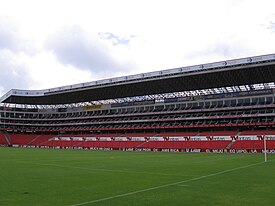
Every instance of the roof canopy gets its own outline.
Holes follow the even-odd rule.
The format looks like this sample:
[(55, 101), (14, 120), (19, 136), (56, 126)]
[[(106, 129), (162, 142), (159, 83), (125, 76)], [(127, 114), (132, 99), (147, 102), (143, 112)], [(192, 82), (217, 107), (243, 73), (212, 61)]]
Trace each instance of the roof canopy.
[(30, 91), (32, 90), (12, 90), (0, 98), (1, 103), (27, 104), (36, 105), (47, 105), (66, 104), (120, 98), (176, 92), (214, 88), (255, 84), (264, 83), (275, 82), (275, 54), (245, 58), (236, 60), (232, 60), (200, 65), (189, 67), (166, 70), (135, 75), (121, 77), (74, 85), (44, 90)]

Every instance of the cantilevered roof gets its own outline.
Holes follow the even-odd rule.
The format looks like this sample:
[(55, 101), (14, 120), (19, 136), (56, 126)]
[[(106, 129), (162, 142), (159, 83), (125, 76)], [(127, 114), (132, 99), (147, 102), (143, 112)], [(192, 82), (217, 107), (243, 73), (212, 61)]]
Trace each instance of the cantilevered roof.
[(266, 55), (218, 62), (208, 64), (204, 64), (187, 67), (178, 68), (159, 71), (140, 74), (120, 77), (79, 84), (65, 86), (56, 88), (41, 90), (17, 90), (13, 89), (0, 98), (1, 103), (25, 104), (36, 105), (51, 105), (77, 103), (110, 99), (149, 95), (195, 90), (214, 88), (236, 86), (275, 82), (275, 54)]

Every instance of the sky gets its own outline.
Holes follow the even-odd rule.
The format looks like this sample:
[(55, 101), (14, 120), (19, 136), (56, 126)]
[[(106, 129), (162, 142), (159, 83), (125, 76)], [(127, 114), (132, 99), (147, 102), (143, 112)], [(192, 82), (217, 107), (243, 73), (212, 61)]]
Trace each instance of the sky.
[(17, 0), (0, 0), (0, 97), (11, 89), (28, 89), (37, 90), (74, 84), (127, 75), (212, 62), (244, 57), (275, 53), (275, 0), (139, 0)]

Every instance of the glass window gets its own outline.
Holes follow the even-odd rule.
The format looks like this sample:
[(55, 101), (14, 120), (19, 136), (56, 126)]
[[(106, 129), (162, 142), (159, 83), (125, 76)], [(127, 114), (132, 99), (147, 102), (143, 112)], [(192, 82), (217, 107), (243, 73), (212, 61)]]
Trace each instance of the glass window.
[(205, 108), (209, 108), (210, 106), (210, 102), (208, 101), (206, 102), (205, 103)]
[(271, 104), (273, 99), (272, 97), (266, 97), (266, 103)]
[(244, 103), (245, 105), (249, 105), (250, 103), (250, 98), (246, 98), (245, 100), (244, 98)]
[(230, 104), (230, 100), (225, 100), (224, 103), (225, 106), (229, 106)]
[(190, 108), (192, 107), (192, 103), (187, 103), (187, 107)]
[(184, 109), (186, 106), (186, 104), (181, 104), (181, 108)]
[(258, 103), (258, 98), (252, 98), (252, 104), (255, 105)]
[(238, 105), (242, 105), (244, 101), (243, 99), (238, 99)]
[(212, 101), (211, 103), (211, 107), (216, 107), (218, 103), (217, 101)]
[(192, 102), (192, 107), (195, 108), (199, 107), (198, 106), (198, 102), (194, 102), (193, 104)]
[(221, 107), (223, 105), (223, 101), (218, 101), (217, 103), (218, 107)]
[(265, 97), (261, 97), (260, 99), (259, 97), (259, 102), (260, 104), (264, 104), (265, 102)]
[(202, 108), (203, 108), (204, 104), (204, 102), (199, 102), (199, 107)]
[(232, 100), (231, 101), (231, 106), (236, 106), (236, 100), (234, 99)]
[(164, 105), (158, 105), (160, 106), (155, 106), (155, 110), (157, 111), (161, 111), (164, 107)]

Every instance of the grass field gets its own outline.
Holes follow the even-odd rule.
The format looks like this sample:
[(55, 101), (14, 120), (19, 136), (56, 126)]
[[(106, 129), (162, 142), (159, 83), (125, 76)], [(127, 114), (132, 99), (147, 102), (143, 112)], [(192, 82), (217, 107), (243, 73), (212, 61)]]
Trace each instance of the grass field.
[(268, 206), (275, 205), (275, 155), (269, 155), (269, 162), (263, 163), (263, 154), (221, 154), (191, 153), (164, 153), (142, 152), (100, 151), (33, 149), (0, 148), (0, 205), (18, 205), (22, 206), (39, 205), (75, 205), (117, 205), (121, 206), (130, 205), (148, 205), (152, 206), (183, 205), (228, 205), (232, 206), (237, 205), (264, 205)]

